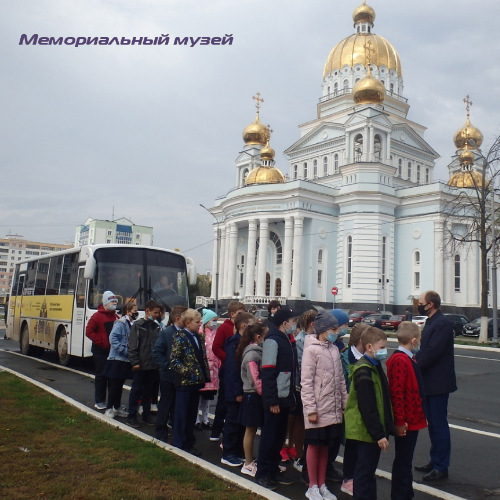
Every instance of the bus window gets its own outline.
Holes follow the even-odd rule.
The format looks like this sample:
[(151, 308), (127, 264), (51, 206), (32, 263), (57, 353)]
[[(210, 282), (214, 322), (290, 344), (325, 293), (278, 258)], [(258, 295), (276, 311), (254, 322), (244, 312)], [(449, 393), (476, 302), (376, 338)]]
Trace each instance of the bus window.
[(78, 253), (73, 253), (64, 255), (64, 262), (62, 270), (62, 274), (60, 290), (60, 295), (73, 295), (75, 290), (77, 274), (78, 270)]
[(20, 269), (19, 265), (16, 265), (15, 270), (14, 276), (12, 282), (12, 287), (11, 296), (21, 295), (21, 293), (18, 293), (19, 281), (20, 273)]
[(37, 261), (28, 262), (28, 268), (27, 272), (24, 286), (23, 291), (23, 295), (34, 295), (35, 282), (36, 274)]
[(62, 267), (64, 256), (59, 256), (57, 257), (52, 257), (50, 260), (50, 264), (48, 280), (47, 284), (46, 295), (58, 295), (60, 286)]
[(50, 264), (50, 258), (49, 258), (38, 261), (38, 265), (37, 269), (35, 287), (35, 295), (45, 295), (47, 280)]
[[(76, 304), (77, 308), (83, 308), (85, 305), (86, 279), (85, 281), (84, 274), (85, 268), (81, 267), (79, 271), (78, 276), (78, 283), (76, 291)], [(76, 272), (75, 275), (76, 277)]]

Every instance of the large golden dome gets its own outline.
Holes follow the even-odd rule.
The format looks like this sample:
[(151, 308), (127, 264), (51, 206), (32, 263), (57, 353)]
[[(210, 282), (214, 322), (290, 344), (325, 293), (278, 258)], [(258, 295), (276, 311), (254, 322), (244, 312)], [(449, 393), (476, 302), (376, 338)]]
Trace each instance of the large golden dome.
[(480, 147), (483, 141), (483, 136), (480, 130), (472, 125), (468, 116), (467, 118), (466, 124), (462, 127), (455, 133), (454, 140), (455, 145), (457, 149), (463, 149), (467, 146), (471, 149), (477, 149), (472, 143), (467, 144), (467, 139), (472, 139), (478, 148)]
[(369, 69), (367, 75), (359, 80), (355, 85), (353, 89), (353, 99), (356, 104), (361, 104), (370, 103), (379, 104), (383, 102), (386, 93), (384, 85), (377, 78), (373, 77)]
[(356, 8), (353, 14), (353, 20), (355, 24), (361, 22), (365, 22), (373, 24), (375, 17), (375, 13), (374, 9), (366, 4), (365, 0), (363, 0), (363, 4), (360, 7)]
[(260, 184), (266, 184), (283, 183), (285, 182), (285, 178), (279, 169), (269, 166), (261, 166), (253, 169), (247, 176), (245, 181), (245, 185)]
[(450, 186), (460, 188), (468, 188), (481, 187), (483, 183), (483, 176), (478, 172), (470, 170), (464, 170), (454, 173), (447, 184)]
[[(378, 67), (383, 66), (387, 67), (389, 71), (395, 70), (398, 75), (402, 77), (402, 70), (400, 58), (393, 46), (386, 40), (382, 37), (374, 34), (366, 34), (356, 33), (343, 40), (334, 47), (330, 53), (325, 64), (323, 77), (324, 78), (335, 70), (339, 70), (345, 65), (352, 67), (359, 64), (365, 67), (370, 63)], [(369, 61), (366, 54), (365, 46), (370, 40), (372, 43), (371, 47), (376, 50), (371, 56)]]
[(260, 122), (259, 113), (257, 113), (255, 120), (244, 129), (243, 133), (243, 137), (245, 144), (250, 145), (260, 145), (264, 146), (268, 141), (270, 136), (268, 128)]

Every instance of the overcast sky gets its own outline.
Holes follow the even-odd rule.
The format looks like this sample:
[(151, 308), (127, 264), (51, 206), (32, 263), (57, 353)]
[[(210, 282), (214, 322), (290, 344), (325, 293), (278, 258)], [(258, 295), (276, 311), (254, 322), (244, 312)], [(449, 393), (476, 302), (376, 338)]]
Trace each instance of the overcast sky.
[[(264, 99), (260, 118), (274, 129), (271, 144), (276, 151), (277, 167), (288, 173), (288, 164), (282, 152), (299, 138), (298, 125), (316, 117), (316, 105), (321, 94), (323, 66), (330, 51), (339, 41), (353, 33), (352, 13), (361, 0), (204, 0), (16, 0), (1, 0), (0, 41), (2, 72), (0, 234), (17, 233), (29, 239), (62, 243), (73, 239), (75, 227), (89, 217), (107, 219), (126, 216), (138, 224), (154, 226), (155, 246), (182, 249), (195, 259), (200, 273), (212, 267), (212, 243), (194, 248), (212, 239), (212, 217), (198, 205), (212, 206), (215, 198), (235, 186), (235, 159), (243, 145), (242, 130), (256, 116), (252, 96), (259, 91)], [(408, 118), (427, 127), (426, 139), (441, 156), (434, 176), (447, 181), (447, 166), (454, 151), (453, 134), (465, 121), (464, 96), (472, 96), (471, 120), (485, 135), (484, 152), (500, 132), (500, 32), (498, 28), (499, 0), (483, 0), (474, 4), (465, 0), (369, 0), (376, 13), (374, 32), (391, 41), (401, 57), (404, 76), (404, 93), (411, 106)], [(87, 36), (132, 37), (170, 35), (170, 46), (19, 46), (22, 34), (52, 37)], [(173, 46), (175, 36), (221, 36), (234, 34), (233, 46)]]

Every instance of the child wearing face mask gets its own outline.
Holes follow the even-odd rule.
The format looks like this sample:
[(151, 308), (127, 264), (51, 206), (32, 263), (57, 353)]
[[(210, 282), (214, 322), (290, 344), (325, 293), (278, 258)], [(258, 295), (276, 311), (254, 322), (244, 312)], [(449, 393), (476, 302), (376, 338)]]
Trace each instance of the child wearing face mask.
[(240, 422), (246, 428), (243, 442), (243, 446), (245, 457), (245, 462), (242, 467), (241, 472), (254, 478), (257, 469), (257, 465), (253, 458), (254, 441), (257, 429), (263, 425), (264, 412), (262, 402), (262, 382), (260, 378), (260, 372), (262, 361), (262, 346), (268, 327), (264, 324), (258, 323), (251, 326), (247, 326), (243, 332), (236, 353), (236, 359), (237, 365), (241, 367), (241, 377), (243, 384), (243, 398), (240, 409)]
[(352, 369), (351, 377), (351, 386), (345, 412), (345, 422), (346, 438), (355, 441), (357, 458), (354, 470), (353, 485), (353, 498), (358, 500), (377, 499), (377, 491), (375, 474), (381, 451), (387, 451), (389, 447), (388, 437), (393, 431), (392, 410), (387, 379), (382, 366), (382, 362), (387, 356), (387, 335), (381, 330), (374, 327), (369, 327), (361, 335), (362, 344), (365, 350), (364, 354)]
[(412, 485), (413, 480), (412, 471), (412, 461), (419, 430), (427, 428), (424, 406), (425, 401), (422, 376), (413, 356), (420, 350), (421, 331), (417, 325), (408, 321), (404, 321), (398, 326), (397, 337), (400, 346), (387, 361), (387, 373), (394, 417), (395, 445), (395, 456), (392, 469), (391, 500), (411, 500), (414, 495)]
[(336, 447), (341, 438), (343, 415), (347, 400), (347, 395), (341, 360), (338, 348), (334, 344), (337, 338), (338, 321), (331, 313), (325, 311), (317, 314), (314, 321), (315, 335), (308, 335), (305, 340), (305, 347), (302, 361), (301, 384), (301, 392), (305, 424), (305, 435), (307, 446), (306, 460), (309, 477), (309, 488), (306, 493), (306, 497), (310, 500), (336, 500), (336, 496), (329, 491), (325, 483), (328, 459), (329, 447)]
[(220, 360), (213, 352), (212, 347), (216, 332), (217, 326), (217, 316), (214, 311), (207, 309), (202, 309), (202, 324), (199, 331), (205, 342), (206, 353), (210, 371), (210, 377), (211, 381), (206, 383), (204, 387), (200, 391), (200, 397), (198, 410), (198, 414), (195, 426), (197, 430), (208, 429), (212, 428), (208, 417), (210, 401), (214, 400), (215, 395), (219, 387), (219, 377), (218, 375), (221, 364)]

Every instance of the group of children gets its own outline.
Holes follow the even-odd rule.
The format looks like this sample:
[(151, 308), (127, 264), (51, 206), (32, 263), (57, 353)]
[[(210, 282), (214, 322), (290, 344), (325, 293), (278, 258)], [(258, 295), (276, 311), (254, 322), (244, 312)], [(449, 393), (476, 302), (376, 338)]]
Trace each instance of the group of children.
[[(343, 311), (306, 311), (299, 317), (287, 309), (273, 308), (267, 324), (257, 322), (242, 303), (234, 301), (228, 305), (229, 318), (217, 329), (216, 314), (209, 310), (197, 311), (178, 306), (172, 308), (168, 325), (160, 330), (155, 309), (146, 307), (146, 317), (134, 323), (135, 308), (127, 306), (121, 319), (114, 324), (111, 335), (110, 374), (121, 375), (110, 389), (108, 406), (118, 411), (124, 378), (133, 373), (159, 369), (161, 394), (156, 422), (157, 438), (168, 441), (168, 423), (173, 429), (172, 444), (197, 456), (201, 454), (195, 447), (195, 429), (211, 429), (210, 441), (219, 441), (222, 433), (222, 464), (241, 467), (242, 473), (255, 478), (260, 485), (274, 490), (278, 484), (292, 484), (281, 463), (288, 428), (288, 449), (294, 448), (295, 467), (310, 484), (305, 496), (311, 500), (336, 499), (326, 486), (328, 469), (337, 456), (342, 442), (345, 447), (341, 490), (359, 500), (377, 499), (375, 473), (381, 452), (389, 448), (389, 435), (394, 433), (396, 456), (394, 460), (391, 499), (398, 500), (412, 499), (412, 461), (419, 430), (426, 427), (422, 379), (413, 357), (420, 345), (420, 329), (411, 322), (402, 322), (397, 332), (399, 347), (387, 362), (387, 378), (382, 364), (387, 356), (387, 338), (383, 330), (360, 323), (351, 330), (348, 347), (344, 347), (340, 337), (346, 333), (347, 317)], [(151, 419), (148, 402), (151, 373), (143, 374), (132, 389), (127, 422), (140, 396), (146, 411), (146, 424)], [(218, 390), (218, 399), (213, 425), (208, 420), (208, 406)], [(262, 431), (256, 460), (254, 453), (254, 441), (259, 427)], [(131, 329), (136, 331), (130, 356)]]

